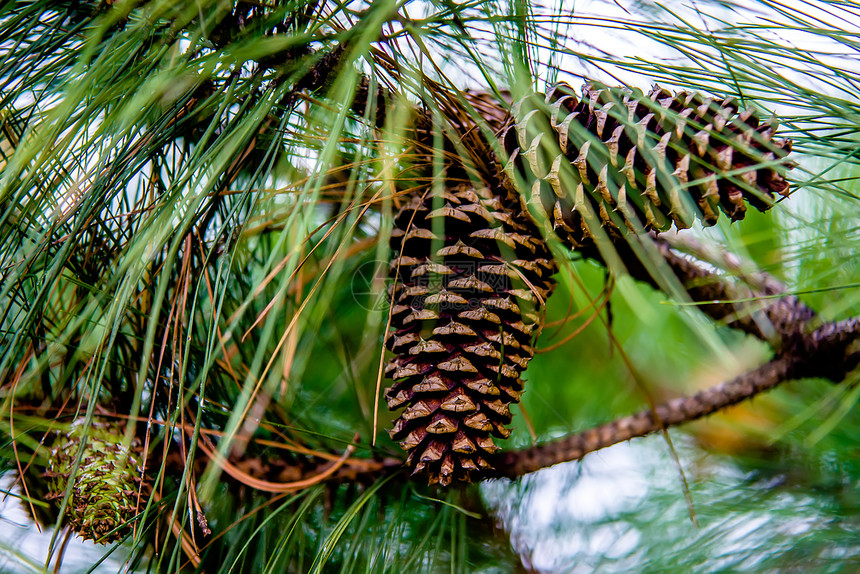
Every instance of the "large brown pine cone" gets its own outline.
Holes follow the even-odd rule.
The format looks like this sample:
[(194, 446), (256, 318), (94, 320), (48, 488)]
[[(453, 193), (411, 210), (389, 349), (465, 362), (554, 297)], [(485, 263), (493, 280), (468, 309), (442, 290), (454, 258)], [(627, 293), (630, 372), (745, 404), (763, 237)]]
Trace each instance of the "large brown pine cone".
[(396, 215), (392, 243), (391, 277), (392, 323), (386, 346), (395, 354), (386, 367), (386, 376), (395, 380), (385, 393), (390, 410), (405, 407), (390, 434), (409, 454), (407, 464), (431, 483), (449, 484), (455, 481), (469, 481), (492, 473), (492, 456), (499, 448), (493, 439), (509, 437), (510, 404), (518, 401), (524, 388), (520, 378), (533, 354), (533, 342), (541, 326), (544, 303), (553, 288), (554, 261), (542, 237), (517, 200), (505, 200), (487, 189), (464, 184), (450, 185), (439, 198), (428, 192), (416, 196)]

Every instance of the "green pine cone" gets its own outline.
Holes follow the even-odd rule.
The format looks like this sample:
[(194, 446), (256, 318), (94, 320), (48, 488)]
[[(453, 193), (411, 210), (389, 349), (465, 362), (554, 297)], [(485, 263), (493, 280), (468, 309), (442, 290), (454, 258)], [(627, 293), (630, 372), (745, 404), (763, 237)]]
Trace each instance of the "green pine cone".
[[(73, 425), (70, 432), (58, 438), (51, 453), (49, 469), (46, 475), (50, 480), (50, 491), (47, 498), (61, 501), (71, 479), (72, 489), (65, 517), (75, 533), (84, 539), (104, 543), (121, 540), (129, 531), (131, 522), (147, 502), (147, 490), (141, 488), (141, 447), (136, 439), (130, 447), (124, 444), (123, 427), (110, 423), (94, 422), (84, 437), (82, 420)], [(72, 472), (84, 438), (86, 442), (79, 468), (73, 477)]]
[(777, 126), (773, 120), (762, 122), (752, 110), (742, 110), (733, 98), (717, 100), (686, 92), (673, 93), (656, 86), (646, 95), (640, 90), (601, 87), (591, 83), (584, 85), (581, 100), (567, 84), (558, 84), (542, 98), (535, 94), (518, 101), (501, 136), (511, 160), (505, 169), (514, 181), (518, 171), (529, 187), (524, 192), (529, 203), (540, 206), (560, 239), (577, 250), (592, 246), (597, 226), (616, 239), (629, 231), (662, 231), (687, 228), (697, 219), (705, 226), (716, 224), (720, 210), (733, 220), (743, 219), (748, 204), (763, 212), (781, 196), (789, 195), (789, 186), (783, 175), (794, 164), (786, 158), (791, 149), (791, 141), (774, 138)]

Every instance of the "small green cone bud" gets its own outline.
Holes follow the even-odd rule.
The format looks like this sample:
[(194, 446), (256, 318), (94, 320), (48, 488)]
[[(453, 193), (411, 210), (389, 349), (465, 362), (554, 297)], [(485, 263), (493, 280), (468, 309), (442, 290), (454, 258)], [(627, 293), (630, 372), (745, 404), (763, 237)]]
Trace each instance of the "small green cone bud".
[[(46, 475), (50, 480), (49, 498), (61, 501), (71, 479), (73, 483), (65, 517), (74, 532), (84, 539), (104, 543), (120, 540), (126, 535), (135, 516), (146, 504), (147, 489), (141, 490), (141, 449), (137, 439), (129, 447), (124, 444), (124, 428), (111, 423), (93, 422), (85, 436), (83, 432), (83, 420), (78, 420), (69, 433), (58, 438), (51, 453), (49, 469)], [(72, 476), (78, 452), (85, 438), (86, 442), (78, 471)]]

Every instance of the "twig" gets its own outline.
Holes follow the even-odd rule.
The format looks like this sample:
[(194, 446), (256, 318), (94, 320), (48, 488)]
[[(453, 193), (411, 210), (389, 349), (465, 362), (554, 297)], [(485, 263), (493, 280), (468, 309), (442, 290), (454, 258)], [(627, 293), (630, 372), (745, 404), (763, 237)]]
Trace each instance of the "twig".
[[(616, 241), (612, 246), (632, 278), (648, 284), (656, 289), (666, 291), (649, 264), (641, 259), (638, 251), (656, 251), (660, 258), (679, 282), (689, 298), (705, 314), (714, 320), (768, 342), (774, 349), (780, 349), (787, 341), (801, 333), (811, 331), (822, 323), (815, 312), (795, 296), (786, 294), (784, 286), (774, 278), (762, 272), (743, 270), (736, 257), (731, 254), (714, 255), (713, 251), (694, 241), (651, 235), (640, 237), (631, 236), (625, 241)], [(595, 247), (581, 251), (582, 256), (600, 262), (604, 261)], [(682, 247), (709, 261), (702, 262), (680, 252), (676, 247)], [(735, 280), (717, 271), (720, 266), (739, 279)], [(628, 241), (638, 245), (635, 251)]]
[[(756, 272), (739, 276), (753, 288), (742, 283), (731, 281), (701, 264), (678, 253), (671, 247), (682, 243), (659, 238), (654, 243), (663, 258), (684, 287), (693, 302), (702, 303), (700, 309), (711, 318), (720, 321), (725, 321), (727, 326), (740, 330), (768, 342), (776, 348), (794, 335), (807, 329), (817, 317), (816, 313), (794, 296), (784, 294), (785, 289), (778, 281), (764, 273)], [(654, 281), (641, 265), (631, 261), (628, 267), (634, 277), (654, 285)], [(732, 271), (738, 272), (739, 268), (731, 269), (731, 259), (724, 255), (721, 262)], [(687, 246), (699, 245), (688, 241)], [(702, 249), (699, 255), (708, 255)]]
[[(810, 333), (796, 333), (784, 342), (782, 350), (773, 360), (732, 380), (690, 396), (673, 399), (654, 408), (547, 443), (501, 454), (495, 462), (498, 475), (512, 479), (559, 463), (580, 460), (587, 454), (633, 438), (646, 436), (670, 427), (693, 421), (741, 402), (792, 380), (817, 377), (839, 382), (860, 363), (860, 317), (827, 324)], [(403, 461), (397, 458), (371, 459), (352, 458), (350, 450), (325, 472), (313, 477), (314, 482), (347, 482), (372, 480), (401, 469)], [(265, 466), (247, 459), (233, 463), (237, 469), (242, 467), (241, 482), (253, 487), (260, 487), (247, 481), (248, 476), (260, 474)], [(214, 453), (205, 451), (198, 462), (203, 463)], [(305, 484), (292, 483), (290, 489)], [(175, 464), (183, 464), (183, 459), (177, 459)]]

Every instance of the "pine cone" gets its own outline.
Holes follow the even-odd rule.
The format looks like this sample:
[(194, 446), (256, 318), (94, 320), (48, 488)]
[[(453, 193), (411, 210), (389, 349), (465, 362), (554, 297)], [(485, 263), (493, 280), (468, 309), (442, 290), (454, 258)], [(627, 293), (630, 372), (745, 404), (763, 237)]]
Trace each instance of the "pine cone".
[(86, 540), (108, 543), (120, 540), (126, 535), (129, 523), (146, 504), (148, 489), (144, 489), (138, 502), (141, 480), (141, 447), (136, 439), (129, 449), (123, 443), (124, 428), (112, 424), (94, 421), (87, 434), (83, 453), (79, 467), (75, 475), (71, 475), (83, 439), (81, 422), (75, 423), (70, 432), (58, 438), (51, 453), (49, 470), (45, 474), (50, 480), (49, 499), (63, 500), (69, 479), (74, 481), (65, 516), (73, 531)]
[(395, 380), (385, 393), (390, 410), (406, 407), (389, 433), (409, 454), (407, 462), (415, 474), (425, 474), (430, 484), (450, 485), (453, 481), (469, 481), (492, 473), (492, 455), (499, 449), (493, 439), (509, 437), (510, 404), (518, 401), (524, 388), (520, 376), (533, 354), (533, 341), (541, 327), (544, 303), (554, 287), (551, 277), (557, 268), (548, 247), (516, 198), (504, 199), (487, 190), (465, 184), (448, 188), (441, 197), (416, 196), (397, 214), (391, 240), (393, 255), (391, 266), (392, 327), (385, 346), (395, 354), (386, 367), (386, 376)]
[(502, 138), (510, 157), (506, 170), (513, 181), (515, 168), (531, 188), (529, 202), (541, 204), (557, 234), (574, 249), (592, 247), (598, 225), (614, 240), (629, 230), (635, 232), (689, 227), (697, 217), (706, 227), (717, 222), (720, 209), (734, 221), (744, 218), (747, 202), (763, 212), (773, 204), (775, 194), (788, 196), (788, 184), (782, 176), (792, 163), (784, 159), (791, 149), (791, 140), (773, 140), (777, 125), (770, 121), (761, 123), (752, 110), (741, 111), (733, 97), (718, 101), (685, 91), (674, 95), (656, 85), (646, 97), (641, 91), (585, 84), (580, 102), (569, 85), (559, 84), (546, 95), (543, 102), (531, 96), (517, 103)]

